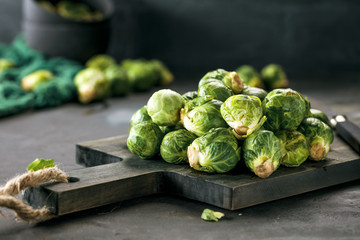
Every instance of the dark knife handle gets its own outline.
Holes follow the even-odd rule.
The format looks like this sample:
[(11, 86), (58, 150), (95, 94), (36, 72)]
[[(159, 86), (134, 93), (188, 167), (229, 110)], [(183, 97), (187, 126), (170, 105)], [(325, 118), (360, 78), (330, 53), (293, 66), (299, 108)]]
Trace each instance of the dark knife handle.
[[(336, 122), (337, 123), (333, 125), (335, 129), (339, 136), (345, 140), (353, 149), (359, 153), (360, 153), (360, 128), (356, 125), (346, 119), (344, 116), (340, 115), (341, 117), (337, 116), (336, 117), (332, 119), (332, 123), (335, 119)], [(341, 119), (343, 119), (342, 120), (338, 120)]]

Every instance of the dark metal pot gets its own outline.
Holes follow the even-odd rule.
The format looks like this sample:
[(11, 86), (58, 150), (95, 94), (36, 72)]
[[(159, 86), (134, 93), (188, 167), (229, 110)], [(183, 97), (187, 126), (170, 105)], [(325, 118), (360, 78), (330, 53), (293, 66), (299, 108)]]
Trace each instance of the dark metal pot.
[(42, 7), (34, 0), (23, 0), (23, 30), (26, 41), (29, 46), (43, 53), (49, 57), (53, 57), (60, 56), (79, 61), (84, 62), (94, 55), (105, 53), (109, 44), (110, 34), (110, 21), (114, 13), (114, 8), (112, 0), (89, 0), (85, 1), (89, 6), (102, 12), (104, 16), (103, 20), (91, 22), (82, 22), (64, 18), (54, 13), (49, 12)]

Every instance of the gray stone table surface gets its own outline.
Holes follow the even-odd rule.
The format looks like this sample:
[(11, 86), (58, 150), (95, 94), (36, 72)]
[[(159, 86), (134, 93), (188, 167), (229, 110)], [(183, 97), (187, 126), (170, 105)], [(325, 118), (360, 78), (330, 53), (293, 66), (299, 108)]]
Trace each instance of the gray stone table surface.
[[(228, 211), (199, 202), (173, 196), (159, 195), (134, 199), (66, 216), (39, 224), (31, 224), (15, 221), (8, 210), (2, 211), (9, 216), (7, 219), (0, 217), (0, 239), (150, 239), (305, 239), (360, 239), (360, 180), (343, 184), (235, 211)], [(146, 103), (151, 94), (158, 89), (153, 88), (151, 92), (131, 94), (125, 98), (109, 99), (105, 105), (100, 103), (84, 106), (74, 103), (68, 104), (57, 108), (25, 113), (0, 119), (0, 180), (2, 184), (14, 176), (24, 172), (27, 165), (37, 157), (54, 158), (59, 167), (66, 171), (83, 167), (75, 163), (75, 143), (119, 135), (127, 134), (131, 115)], [(310, 97), (319, 101), (330, 107), (335, 111), (346, 115), (360, 127), (360, 74), (339, 74), (335, 76), (325, 75), (295, 76), (291, 78), (291, 87)], [(179, 79), (169, 87), (181, 93), (196, 89), (198, 78), (193, 77), (185, 79)], [(204, 208), (225, 212), (225, 218), (218, 222), (204, 222), (200, 217)]]

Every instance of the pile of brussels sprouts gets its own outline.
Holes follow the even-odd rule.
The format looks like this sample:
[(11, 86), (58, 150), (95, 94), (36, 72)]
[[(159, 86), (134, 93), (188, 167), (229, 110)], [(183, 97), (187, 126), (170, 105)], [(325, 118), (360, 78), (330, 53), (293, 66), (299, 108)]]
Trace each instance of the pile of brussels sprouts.
[(269, 92), (257, 87), (249, 87), (236, 72), (229, 72), (221, 68), (207, 73), (199, 82), (197, 91), (188, 92), (182, 95), (170, 89), (163, 89), (156, 92), (152, 95), (145, 106), (135, 112), (131, 118), (129, 135), (127, 139), (127, 145), (129, 150), (143, 159), (156, 158), (159, 153), (164, 161), (175, 164), (189, 164), (193, 169), (210, 173), (225, 173), (237, 167), (247, 168), (260, 178), (267, 178), (281, 165), (287, 167), (298, 167), (308, 159), (316, 161), (324, 160), (328, 153), (334, 137), (325, 114), (318, 110), (311, 109), (309, 101), (298, 92), (289, 88), (283, 89), (275, 89)]
[(110, 55), (95, 55), (85, 63), (86, 68), (81, 71), (75, 76), (74, 80), (77, 90), (78, 98), (81, 103), (88, 103), (101, 100), (111, 96), (116, 97), (125, 95), (132, 91), (148, 91), (154, 86), (165, 86), (171, 83), (174, 78), (172, 74), (162, 62), (158, 60), (130, 59), (123, 60), (119, 65)]

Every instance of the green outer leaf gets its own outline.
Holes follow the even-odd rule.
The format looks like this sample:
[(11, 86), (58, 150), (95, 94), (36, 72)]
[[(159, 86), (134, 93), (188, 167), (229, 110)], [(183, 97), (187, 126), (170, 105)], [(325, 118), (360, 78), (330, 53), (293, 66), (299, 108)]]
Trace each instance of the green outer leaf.
[(217, 221), (223, 217), (225, 216), (225, 214), (221, 212), (217, 212), (210, 209), (204, 209), (201, 215), (201, 218), (206, 221)]
[(217, 99), (221, 101), (225, 101), (228, 98), (233, 95), (233, 94), (232, 90), (221, 81), (216, 79), (208, 79), (205, 83), (200, 86), (198, 90), (198, 96), (203, 96), (210, 95)]
[(33, 161), (33, 162), (28, 165), (27, 170), (28, 171), (32, 172), (33, 171), (41, 170), (42, 169), (55, 167), (54, 160), (55, 159), (49, 159), (47, 160), (42, 158), (38, 158)]

